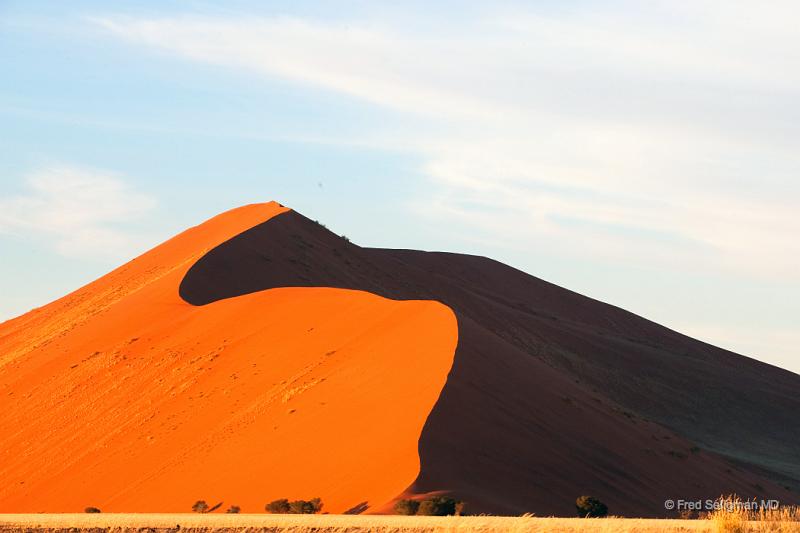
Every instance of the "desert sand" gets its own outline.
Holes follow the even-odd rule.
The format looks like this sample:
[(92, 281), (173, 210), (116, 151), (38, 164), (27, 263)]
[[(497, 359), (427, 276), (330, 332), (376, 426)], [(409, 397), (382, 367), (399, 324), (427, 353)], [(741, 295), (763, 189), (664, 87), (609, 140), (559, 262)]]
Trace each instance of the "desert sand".
[(197, 226), (66, 297), (0, 326), (0, 512), (77, 512), (90, 505), (114, 512), (182, 512), (198, 499), (259, 513), (271, 499), (321, 497), (329, 512), (389, 512), (395, 498), (444, 493), (466, 502), (470, 512), (572, 516), (576, 496), (592, 493), (608, 504), (612, 513), (633, 516), (675, 516), (663, 506), (666, 499), (712, 498), (729, 493), (798, 503), (794, 488), (800, 479), (800, 424), (800, 376), (696, 341), (617, 308), (573, 293), (491, 260), (471, 255), (361, 248), (278, 203), (240, 207)]
[(224, 239), (284, 211), (276, 204), (245, 207), (196, 227), (67, 298), (3, 326), (0, 407), (0, 511), (58, 512), (79, 511), (90, 505), (109, 511), (188, 511), (196, 499), (239, 505), (244, 511), (259, 512), (271, 499), (324, 496), (325, 509), (336, 513), (388, 502), (415, 479), (420, 469), (417, 445), (421, 429), (446, 380), (457, 341), (456, 319), (447, 307), (432, 301), (395, 301), (360, 291), (318, 288), (285, 288), (250, 294), (197, 308), (178, 296), (178, 285), (192, 261)]

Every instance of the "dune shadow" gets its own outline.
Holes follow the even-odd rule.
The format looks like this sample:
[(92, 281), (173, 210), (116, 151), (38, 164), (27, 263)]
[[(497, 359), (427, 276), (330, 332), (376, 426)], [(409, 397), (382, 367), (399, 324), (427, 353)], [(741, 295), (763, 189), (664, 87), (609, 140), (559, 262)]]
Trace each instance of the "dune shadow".
[(353, 515), (360, 514), (364, 512), (369, 508), (368, 501), (364, 501), (349, 509), (342, 513), (348, 515)]

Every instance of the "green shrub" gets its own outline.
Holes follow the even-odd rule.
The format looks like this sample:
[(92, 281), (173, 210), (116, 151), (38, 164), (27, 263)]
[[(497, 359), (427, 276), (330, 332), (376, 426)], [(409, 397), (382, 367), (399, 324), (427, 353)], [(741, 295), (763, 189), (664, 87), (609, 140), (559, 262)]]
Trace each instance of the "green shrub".
[(194, 503), (192, 507), (192, 511), (198, 513), (204, 513), (208, 512), (209, 508), (207, 503), (203, 500), (199, 500)]
[(416, 514), (424, 516), (447, 516), (456, 514), (456, 502), (453, 498), (439, 497), (427, 499), (420, 502)]
[(608, 515), (608, 507), (596, 498), (591, 496), (584, 495), (577, 498), (576, 501), (576, 505), (577, 515), (580, 517), (604, 517)]
[(265, 510), (270, 513), (275, 514), (286, 514), (290, 512), (289, 500), (284, 498), (275, 500), (269, 503), (265, 506)]
[(397, 501), (394, 507), (396, 514), (403, 515), (416, 515), (421, 503), (415, 500), (407, 499)]
[(86, 513), (101, 513), (101, 511), (99, 508), (93, 507), (89, 506), (91, 507), (86, 507), (84, 511)]

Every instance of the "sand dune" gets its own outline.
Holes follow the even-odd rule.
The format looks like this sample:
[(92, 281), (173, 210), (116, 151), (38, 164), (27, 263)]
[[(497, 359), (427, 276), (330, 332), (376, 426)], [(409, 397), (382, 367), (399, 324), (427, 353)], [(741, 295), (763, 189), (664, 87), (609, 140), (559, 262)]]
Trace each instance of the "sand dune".
[(293, 210), (242, 233), (208, 253), (189, 270), (180, 287), (183, 298), (198, 305), (281, 286), (320, 286), (358, 289), (395, 299), (431, 299), (453, 308), (458, 320), (459, 340), (452, 371), (420, 438), (421, 473), (407, 493), (420, 494), (444, 490), (468, 502), (474, 512), (572, 515), (576, 496), (586, 493), (598, 494), (616, 513), (643, 516), (665, 516), (665, 499), (711, 498), (732, 492), (793, 502), (798, 498), (783, 485), (800, 485), (800, 426), (794, 416), (800, 409), (800, 376), (690, 339), (625, 311), (573, 293), (486, 258), (458, 254), (363, 248), (348, 243)]
[(240, 505), (244, 512), (259, 512), (270, 499), (322, 496), (328, 511), (388, 511), (394, 498), (444, 492), (466, 501), (473, 512), (572, 515), (575, 496), (591, 492), (607, 502), (615, 514), (665, 516), (664, 499), (712, 497), (729, 492), (795, 502), (798, 498), (785, 487), (800, 480), (800, 427), (794, 419), (800, 407), (800, 376), (697, 342), (619, 309), (575, 294), (485, 258), (452, 254), (360, 248), (298, 214), (272, 202), (235, 209), (186, 232), (69, 296), (0, 326), (0, 512), (77, 511), (90, 504), (109, 511), (186, 512), (196, 499)]
[(251, 512), (262, 511), (265, 503), (279, 497), (304, 498), (322, 495), (329, 511), (342, 512), (359, 506), (384, 504), (408, 486), (419, 473), (418, 439), (424, 423), (445, 382), (457, 341), (456, 319), (448, 308), (435, 302), (389, 300), (366, 292), (317, 288), (277, 288), (196, 308), (180, 299), (177, 286), (193, 260), (221, 240), (283, 211), (276, 205), (247, 207), (194, 229), (67, 298), (3, 326), (0, 410), (0, 511), (58, 512), (78, 511), (91, 504), (107, 511), (187, 511), (196, 499), (234, 503)]

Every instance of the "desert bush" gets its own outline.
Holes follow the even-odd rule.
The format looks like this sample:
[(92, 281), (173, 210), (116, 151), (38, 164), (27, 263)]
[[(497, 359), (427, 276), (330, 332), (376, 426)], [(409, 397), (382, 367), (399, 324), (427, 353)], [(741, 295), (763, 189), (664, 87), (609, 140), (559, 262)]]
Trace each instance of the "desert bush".
[(198, 513), (204, 513), (208, 512), (209, 508), (208, 504), (203, 500), (199, 500), (194, 503), (192, 507), (192, 511)]
[(409, 516), (417, 514), (420, 504), (417, 500), (405, 499), (397, 501), (394, 507), (396, 514)]
[(240, 507), (235, 505), (231, 505), (226, 511), (226, 514), (236, 514), (240, 513)]
[(91, 507), (86, 507), (84, 510), (85, 513), (101, 513), (101, 510), (98, 508), (90, 506)]
[(608, 515), (608, 507), (596, 498), (592, 496), (588, 496), (584, 495), (577, 498), (576, 501), (576, 509), (579, 517), (604, 517)]
[(265, 510), (270, 513), (275, 514), (286, 514), (290, 512), (289, 500), (284, 498), (275, 500), (269, 503), (265, 506)]
[(267, 512), (275, 514), (312, 514), (319, 513), (323, 506), (322, 499), (317, 497), (310, 500), (296, 500), (291, 502), (287, 499), (280, 499), (272, 501), (265, 506)]
[(289, 514), (317, 514), (321, 509), (323, 504), (320, 498), (314, 498), (310, 500), (298, 500), (289, 502)]
[(423, 516), (448, 516), (456, 514), (456, 502), (453, 498), (439, 497), (427, 499), (420, 502), (416, 514)]
[(314, 513), (318, 513), (322, 511), (323, 503), (320, 497), (315, 497), (310, 500), (313, 510), (314, 508)]

